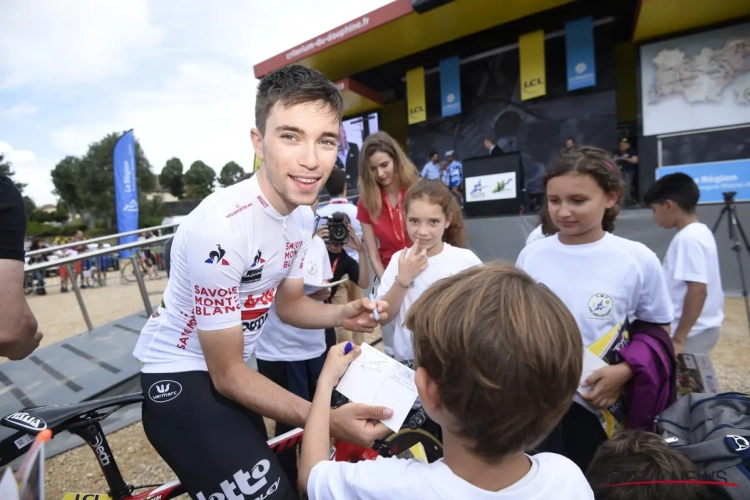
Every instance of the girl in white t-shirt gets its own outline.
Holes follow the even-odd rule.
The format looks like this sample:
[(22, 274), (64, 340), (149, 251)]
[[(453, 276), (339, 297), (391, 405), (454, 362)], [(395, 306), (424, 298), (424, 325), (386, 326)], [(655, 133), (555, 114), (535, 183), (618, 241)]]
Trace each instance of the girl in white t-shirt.
[(580, 328), (584, 346), (609, 365), (590, 373), (563, 422), (537, 450), (562, 454), (577, 463), (585, 471), (599, 444), (621, 428), (627, 413), (627, 405), (622, 396), (623, 388), (633, 376), (632, 370), (616, 353), (628, 342), (627, 333), (628, 322), (637, 319), (661, 325), (668, 333), (673, 317), (673, 308), (658, 256), (644, 245), (612, 234), (624, 185), (622, 176), (614, 161), (601, 148), (581, 147), (573, 151), (563, 153), (545, 175), (544, 182), (550, 219), (559, 232), (524, 248), (518, 257), (517, 266), (548, 287), (563, 301), (573, 314)]
[(413, 359), (412, 333), (403, 325), (410, 307), (429, 286), (436, 281), (482, 263), (480, 259), (470, 250), (465, 248), (465, 235), (462, 215), (455, 198), (442, 181), (422, 179), (410, 187), (405, 196), (405, 205), (407, 232), (414, 246), (395, 253), (383, 274), (376, 297), (387, 302), (391, 311), (396, 311), (385, 324), (395, 321), (395, 331), (393, 343), (394, 358), (400, 361)]

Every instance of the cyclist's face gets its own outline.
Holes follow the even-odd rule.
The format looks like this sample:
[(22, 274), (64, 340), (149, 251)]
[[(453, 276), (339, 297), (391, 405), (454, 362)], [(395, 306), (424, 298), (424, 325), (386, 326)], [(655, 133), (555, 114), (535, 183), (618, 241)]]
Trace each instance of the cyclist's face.
[(339, 119), (337, 113), (328, 106), (322, 106), (320, 102), (308, 103), (285, 107), (277, 101), (267, 117), (265, 134), (261, 137), (257, 128), (251, 132), (256, 153), (262, 159), (259, 171), (261, 186), (272, 205), (282, 213), (288, 213), (300, 205), (311, 205), (317, 198), (318, 194), (331, 172), (337, 157), (337, 149), (339, 137)]

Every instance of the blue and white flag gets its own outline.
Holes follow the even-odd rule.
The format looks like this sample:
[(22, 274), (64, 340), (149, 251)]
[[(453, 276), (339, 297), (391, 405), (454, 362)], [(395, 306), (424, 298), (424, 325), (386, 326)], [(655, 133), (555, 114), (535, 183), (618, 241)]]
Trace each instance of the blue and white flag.
[[(119, 138), (114, 148), (114, 159), (113, 164), (117, 228), (119, 233), (137, 230), (139, 223), (139, 208), (136, 178), (135, 145), (133, 130), (132, 129)], [(138, 235), (132, 235), (119, 238), (119, 244), (123, 244), (137, 241)], [(121, 258), (130, 258), (131, 250), (122, 250), (120, 254)]]

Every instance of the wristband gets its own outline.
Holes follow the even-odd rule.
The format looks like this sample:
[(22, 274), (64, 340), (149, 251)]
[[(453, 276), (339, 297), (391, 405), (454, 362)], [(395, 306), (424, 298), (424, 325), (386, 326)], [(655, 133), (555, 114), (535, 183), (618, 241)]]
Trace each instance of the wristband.
[(413, 285), (413, 281), (408, 285), (406, 285), (402, 283), (398, 280), (398, 277), (396, 277), (395, 279), (394, 277), (394, 282), (404, 288), (411, 288)]

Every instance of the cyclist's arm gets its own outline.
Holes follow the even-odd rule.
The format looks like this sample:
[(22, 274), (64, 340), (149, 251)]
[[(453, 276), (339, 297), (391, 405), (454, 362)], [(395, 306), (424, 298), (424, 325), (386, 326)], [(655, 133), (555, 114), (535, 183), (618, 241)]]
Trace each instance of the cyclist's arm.
[(22, 196), (7, 176), (0, 176), (0, 319), (0, 355), (13, 360), (23, 359), (37, 348), (42, 337), (37, 331), (38, 324), (27, 303), (23, 289), (24, 277), (24, 240), (26, 228), (26, 214)]

